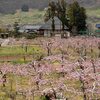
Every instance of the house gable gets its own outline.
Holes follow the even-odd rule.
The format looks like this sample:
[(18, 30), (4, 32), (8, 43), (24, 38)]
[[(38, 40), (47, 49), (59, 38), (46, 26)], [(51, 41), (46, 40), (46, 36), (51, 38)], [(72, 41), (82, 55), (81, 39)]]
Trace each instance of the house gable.
[[(41, 26), (40, 29), (48, 30), (52, 30), (52, 18), (51, 18)], [(56, 30), (62, 30), (62, 24), (61, 20), (57, 17), (54, 17), (55, 29)], [(65, 25), (65, 29), (68, 29), (67, 25), (66, 27)]]

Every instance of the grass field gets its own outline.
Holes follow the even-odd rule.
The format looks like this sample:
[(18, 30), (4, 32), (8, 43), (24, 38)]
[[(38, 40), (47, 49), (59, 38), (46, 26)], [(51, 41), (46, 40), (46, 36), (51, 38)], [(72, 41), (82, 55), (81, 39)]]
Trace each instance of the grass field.
[(28, 12), (23, 12), (19, 11), (14, 14), (4, 14), (6, 15), (0, 14), (0, 24), (3, 25), (10, 24), (14, 24), (15, 21), (16, 23), (16, 21), (20, 23), (21, 24), (34, 24), (38, 23), (43, 22), (44, 11), (36, 10), (32, 10)]
[[(24, 47), (20, 46), (11, 46), (13, 47), (8, 46), (4, 47), (0, 47), (0, 61), (1, 63), (4, 62), (20, 63), (24, 63), (31, 62), (33, 59), (37, 60), (42, 54), (44, 58), (46, 55), (47, 57), (47, 50), (45, 50), (46, 48), (45, 49), (42, 47), (38, 45), (35, 45), (31, 46)], [(73, 48), (74, 49), (70, 48), (67, 50), (72, 54), (74, 55), (72, 56), (70, 56), (69, 59), (75, 61), (73, 60), (78, 59), (79, 56), (73, 51), (77, 51)], [(94, 56), (92, 57), (95, 58), (97, 57), (99, 52), (97, 48), (94, 49), (94, 53), (92, 54), (90, 53), (90, 49), (89, 47), (87, 51), (88, 53), (89, 58), (90, 56)], [(58, 52), (60, 52), (58, 48), (57, 48), (53, 50), (52, 48), (52, 53), (55, 55), (60, 53)], [(56, 65), (60, 63), (59, 62), (55, 60), (52, 62), (51, 63)]]
[[(15, 21), (16, 23), (16, 21), (20, 23), (21, 24), (32, 24), (43, 23), (44, 19), (44, 17), (45, 11), (41, 11), (36, 9), (32, 10), (28, 11), (30, 12), (24, 12), (18, 11), (14, 14), (5, 14), (7, 15), (0, 14), (0, 25), (2, 26), (3, 25), (14, 24)], [(98, 18), (100, 18), (100, 8), (98, 7), (99, 8), (94, 8), (88, 9), (86, 10), (87, 14), (88, 18), (89, 17), (87, 21), (91, 22), (92, 23), (99, 23), (100, 21)]]
[[(39, 59), (39, 57), (43, 55), (43, 57), (46, 57), (47, 55), (47, 50), (46, 46), (45, 48), (39, 45), (29, 45), (24, 47), (20, 46), (12, 46), (0, 47), (0, 63), (9, 62), (16, 64), (17, 63), (22, 63), (20, 64), (30, 62), (35, 59), (35, 60)], [(74, 61), (74, 60), (79, 58), (79, 54), (78, 56), (77, 53), (74, 52), (77, 52), (76, 49), (69, 48), (68, 51), (69, 52), (74, 56), (70, 56), (68, 59), (72, 61)], [(90, 53), (90, 49), (92, 48), (88, 48), (87, 53), (88, 51), (88, 57), (89, 57), (93, 56), (91, 57), (95, 58), (97, 57), (99, 52), (97, 48), (95, 48), (93, 54)], [(53, 49), (51, 49), (53, 54), (56, 55), (60, 53), (59, 48), (58, 46), (56, 49), (51, 48)], [(59, 61), (55, 60), (52, 62), (51, 62), (52, 64), (57, 65), (59, 64)]]
[[(30, 46), (24, 47), (18, 46), (8, 47), (10, 46), (6, 47), (1, 47), (0, 50), (0, 56), (5, 56), (16, 55), (20, 55), (23, 54), (21, 55), (26, 54), (33, 54), (35, 51), (35, 53), (40, 52), (42, 51), (40, 47), (35, 45), (34, 46)], [(27, 50), (26, 51), (26, 49), (27, 49)]]
[[(24, 62), (33, 61), (31, 60), (35, 57), (33, 56), (37, 57), (35, 56), (40, 54), (40, 56), (43, 52), (43, 49), (41, 47), (34, 45), (33, 46), (29, 46), (25, 47), (18, 46), (8, 47), (10, 46), (6, 47), (0, 47), (0, 61), (3, 62), (4, 62), (6, 61), (11, 62), (9, 61), (19, 63)], [(25, 61), (23, 60), (26, 59)]]
[(96, 8), (87, 9), (87, 14), (88, 16), (92, 16), (100, 18), (100, 7)]
[(94, 23), (100, 23), (100, 7), (96, 8), (87, 9), (87, 16), (89, 17), (88, 20), (89, 22)]

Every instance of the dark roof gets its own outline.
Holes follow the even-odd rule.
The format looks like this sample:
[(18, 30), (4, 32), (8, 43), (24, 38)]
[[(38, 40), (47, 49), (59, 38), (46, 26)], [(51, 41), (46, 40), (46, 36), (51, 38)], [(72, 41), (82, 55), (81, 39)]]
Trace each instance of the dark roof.
[[(52, 18), (49, 19), (49, 20), (40, 27), (40, 29), (43, 29), (52, 30)], [(57, 17), (54, 17), (55, 25), (55, 29), (57, 30), (62, 29), (62, 24), (61, 20)], [(68, 29), (67, 25), (66, 27), (65, 25), (65, 29)]]
[(31, 29), (29, 30), (33, 29), (31, 30), (37, 30), (42, 26), (40, 25), (22, 25), (24, 26), (20, 27), (20, 29), (27, 30)]
[(100, 24), (96, 24), (96, 28), (100, 28)]
[(30, 25), (27, 24), (25, 25), (20, 26), (19, 32), (23, 33), (24, 32), (28, 31), (29, 30), (35, 30), (33, 31), (38, 30), (39, 30), (41, 26), (42, 25), (32, 25), (28, 24)]

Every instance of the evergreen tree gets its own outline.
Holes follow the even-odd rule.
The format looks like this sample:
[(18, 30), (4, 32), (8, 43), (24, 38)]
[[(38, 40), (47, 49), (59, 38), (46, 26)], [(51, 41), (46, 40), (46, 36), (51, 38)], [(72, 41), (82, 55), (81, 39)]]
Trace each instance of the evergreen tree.
[[(80, 33), (80, 31), (85, 31), (86, 29), (86, 20), (87, 16), (86, 18), (86, 12), (84, 7), (80, 7), (80, 6), (76, 0), (74, 3), (69, 5), (68, 12), (68, 16), (70, 19), (69, 24), (71, 29), (73, 29), (73, 27), (76, 27), (76, 31), (77, 31), (79, 35)], [(76, 35), (77, 35), (77, 34), (76, 33)]]

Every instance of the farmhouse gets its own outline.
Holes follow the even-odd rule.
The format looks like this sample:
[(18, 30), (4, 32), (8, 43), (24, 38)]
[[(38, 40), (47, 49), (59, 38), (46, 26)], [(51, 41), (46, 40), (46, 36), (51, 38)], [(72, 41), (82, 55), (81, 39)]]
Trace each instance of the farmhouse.
[(48, 36), (48, 37), (52, 35), (64, 33), (65, 34), (69, 33), (69, 29), (66, 25), (63, 31), (62, 28), (62, 24), (61, 20), (57, 17), (54, 17), (54, 21), (55, 29), (53, 32), (52, 25), (52, 18), (50, 18), (47, 22), (37, 25), (31, 25), (33, 24), (28, 25), (24, 25), (20, 26), (19, 32), (21, 33), (25, 33), (23, 32), (28, 33), (37, 33), (38, 35), (47, 36)]
[(55, 29), (53, 32), (52, 27), (52, 18), (51, 18), (40, 27), (39, 32), (43, 34), (45, 35), (43, 36), (51, 36), (53, 33), (53, 35), (58, 34), (63, 32), (66, 33), (70, 30), (69, 29), (66, 25), (65, 28), (66, 29), (62, 30), (62, 24), (61, 20), (57, 17), (54, 17), (54, 21)]

